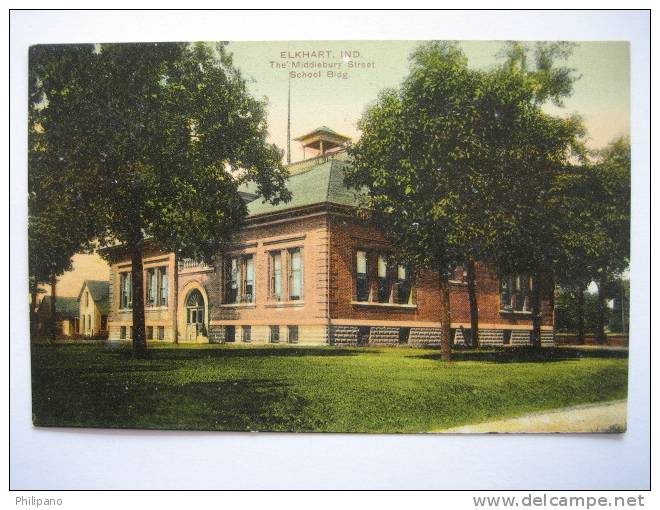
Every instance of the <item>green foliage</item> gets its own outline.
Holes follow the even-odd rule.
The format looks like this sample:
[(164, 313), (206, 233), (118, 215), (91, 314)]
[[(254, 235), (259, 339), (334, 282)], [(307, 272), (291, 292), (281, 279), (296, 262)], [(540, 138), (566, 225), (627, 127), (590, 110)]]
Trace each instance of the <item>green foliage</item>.
[(525, 349), (456, 352), (453, 364), (437, 364), (438, 352), (433, 350), (392, 348), (359, 349), (326, 347), (225, 346), (212, 344), (196, 346), (152, 345), (150, 360), (128, 360), (115, 349), (76, 345), (56, 346), (34, 345), (32, 350), (33, 414), (37, 426), (62, 426), (228, 430), (359, 432), (423, 432), (461, 425), (512, 417), (532, 412), (625, 398), (627, 390), (627, 353), (559, 348), (535, 352)]
[(533, 44), (519, 41), (508, 41), (500, 54), (505, 60), (505, 65), (510, 71), (524, 73), (528, 79), (534, 82), (534, 89), (535, 101), (540, 104), (550, 101), (557, 106), (563, 106), (563, 98), (572, 95), (574, 82), (580, 78), (575, 69), (562, 66), (557, 66), (557, 62), (565, 60), (571, 55), (576, 43), (560, 41), (556, 42), (540, 41)]
[[(560, 288), (557, 293), (555, 304), (555, 327), (557, 331), (574, 333), (578, 331), (578, 303), (577, 292), (573, 290), (568, 290)], [(584, 306), (583, 315), (585, 332), (590, 333), (595, 332), (597, 327), (598, 305), (598, 298), (596, 293), (584, 292)]]
[[(152, 238), (162, 249), (197, 258), (209, 260), (240, 226), (247, 209), (237, 192), (238, 185), (245, 180), (256, 181), (259, 194), (275, 202), (289, 198), (283, 182), (287, 176), (280, 163), (281, 151), (265, 142), (267, 134), (265, 104), (249, 95), (244, 81), (222, 44), (212, 48), (204, 44), (154, 43), (149, 44), (105, 44), (94, 46), (38, 46), (31, 48), (31, 102), (39, 128), (40, 164), (60, 188), (55, 196), (76, 196), (93, 223), (95, 238), (101, 246), (119, 241), (131, 244), (146, 236)], [(44, 180), (41, 173), (35, 179)]]
[(618, 277), (628, 266), (630, 254), (630, 145), (628, 139), (621, 138), (613, 141), (604, 149), (595, 153), (593, 159), (580, 166), (567, 167), (556, 179), (552, 192), (551, 209), (556, 219), (553, 226), (557, 249), (556, 273), (561, 284), (567, 287), (584, 289), (593, 279), (607, 286), (608, 280)]
[[(528, 72), (510, 63), (488, 71), (470, 69), (460, 49), (455, 44), (434, 42), (422, 45), (412, 54), (410, 74), (399, 89), (383, 91), (376, 103), (367, 110), (360, 121), (361, 139), (351, 148), (354, 164), (347, 177), (348, 183), (366, 191), (365, 206), (410, 258), (426, 267), (450, 269), (471, 257), (492, 262), (503, 272), (534, 272), (551, 266), (553, 241), (547, 204), (552, 183), (569, 158), (584, 154), (580, 139), (584, 133), (579, 117), (558, 118), (548, 115), (541, 108), (545, 100), (564, 93), (569, 89), (549, 85), (560, 80), (550, 62), (560, 50), (542, 46), (537, 49), (538, 71)], [(542, 73), (551, 74), (554, 78), (542, 78)]]

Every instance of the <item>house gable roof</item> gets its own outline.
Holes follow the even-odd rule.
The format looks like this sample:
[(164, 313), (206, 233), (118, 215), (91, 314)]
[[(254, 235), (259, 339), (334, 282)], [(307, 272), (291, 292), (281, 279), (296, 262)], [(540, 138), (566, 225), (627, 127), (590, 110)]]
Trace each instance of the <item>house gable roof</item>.
[[(78, 298), (72, 297), (56, 296), (56, 307), (57, 313), (64, 317), (77, 317), (79, 314), (79, 305)], [(39, 308), (46, 306), (50, 309), (52, 300), (52, 296), (48, 295), (43, 297), (43, 298), (39, 305)]]

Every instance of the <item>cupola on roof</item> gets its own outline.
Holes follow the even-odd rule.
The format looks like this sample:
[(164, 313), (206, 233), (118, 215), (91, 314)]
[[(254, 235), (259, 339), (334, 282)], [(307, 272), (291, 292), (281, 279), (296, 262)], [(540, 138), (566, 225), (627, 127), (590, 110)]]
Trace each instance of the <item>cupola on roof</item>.
[(301, 142), (304, 150), (310, 148), (318, 151), (318, 155), (322, 155), (329, 151), (343, 147), (350, 139), (350, 137), (344, 136), (325, 126), (321, 126), (308, 133), (297, 138), (294, 140)]

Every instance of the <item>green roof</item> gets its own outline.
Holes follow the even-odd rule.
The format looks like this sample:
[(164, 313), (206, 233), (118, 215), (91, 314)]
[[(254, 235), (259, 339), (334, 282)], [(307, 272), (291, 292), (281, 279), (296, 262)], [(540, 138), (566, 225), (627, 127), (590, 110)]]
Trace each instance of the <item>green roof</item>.
[[(64, 297), (56, 296), (56, 311), (63, 316), (68, 317), (77, 317), (79, 314), (79, 305), (77, 297)], [(52, 296), (48, 295), (43, 297), (40, 307), (43, 306), (48, 305), (49, 309), (51, 304)]]
[(109, 314), (109, 281), (89, 280), (85, 280), (77, 299), (79, 301), (83, 290), (86, 285), (93, 300), (99, 308), (101, 314)]
[(289, 177), (287, 181), (287, 187), (293, 196), (289, 202), (276, 205), (264, 202), (260, 197), (247, 204), (249, 216), (259, 215), (323, 203), (328, 203), (356, 207), (358, 203), (358, 197), (355, 191), (348, 189), (344, 182), (344, 171), (350, 163), (337, 159), (329, 159), (302, 172)]

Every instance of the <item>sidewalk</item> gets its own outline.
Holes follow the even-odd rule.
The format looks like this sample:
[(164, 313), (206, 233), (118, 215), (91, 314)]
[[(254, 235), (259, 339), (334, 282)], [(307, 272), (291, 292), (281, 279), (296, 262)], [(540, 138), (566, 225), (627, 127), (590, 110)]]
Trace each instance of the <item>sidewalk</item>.
[(560, 409), (546, 412), (533, 413), (516, 418), (482, 423), (451, 428), (435, 431), (445, 433), (554, 433), (559, 432), (580, 433), (603, 432), (622, 432), (626, 431), (627, 403), (626, 399), (604, 403), (589, 404)]

